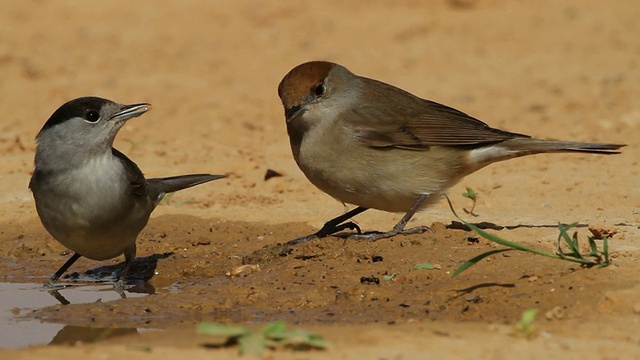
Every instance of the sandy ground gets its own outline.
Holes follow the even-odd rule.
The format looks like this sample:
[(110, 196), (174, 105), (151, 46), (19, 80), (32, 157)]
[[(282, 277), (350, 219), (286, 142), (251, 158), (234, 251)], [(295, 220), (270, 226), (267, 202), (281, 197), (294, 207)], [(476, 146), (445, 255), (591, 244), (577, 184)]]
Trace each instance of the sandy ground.
[[(51, 113), (66, 100), (92, 94), (124, 103), (151, 102), (153, 111), (128, 123), (120, 133), (115, 146), (132, 158), (150, 177), (196, 172), (226, 173), (228, 178), (177, 194), (158, 208), (138, 241), (138, 271), (153, 295), (101, 302), (52, 306), (26, 311), (23, 304), (0, 298), (3, 308), (13, 309), (16, 316), (66, 324), (64, 331), (109, 328), (109, 334), (122, 334), (99, 342), (0, 350), (1, 358), (78, 358), (236, 357), (236, 349), (210, 349), (202, 346), (211, 340), (195, 334), (195, 324), (202, 320), (248, 324), (254, 327), (277, 318), (323, 335), (335, 344), (329, 350), (298, 353), (281, 350), (267, 353), (266, 358), (414, 359), (421, 358), (570, 358), (632, 359), (640, 357), (640, 287), (636, 276), (640, 270), (640, 188), (638, 182), (640, 95), (640, 5), (632, 1), (529, 1), (473, 0), (381, 2), (363, 1), (282, 2), (232, 1), (97, 2), (0, 0), (0, 158), (0, 280), (10, 283), (42, 283), (69, 255), (40, 225), (27, 184), (32, 168), (34, 137)], [(580, 222), (579, 236), (588, 236), (587, 226), (619, 232), (609, 241), (615, 263), (605, 269), (584, 269), (569, 263), (516, 252), (493, 256), (452, 280), (450, 274), (462, 261), (496, 247), (487, 241), (468, 241), (475, 234), (450, 226), (454, 218), (444, 201), (417, 216), (412, 224), (433, 224), (435, 234), (404, 236), (374, 243), (347, 241), (335, 236), (295, 247), (285, 256), (276, 256), (277, 244), (311, 232), (344, 210), (344, 206), (314, 188), (297, 168), (291, 156), (276, 86), (287, 71), (301, 62), (323, 59), (341, 63), (356, 73), (388, 82), (430, 99), (454, 106), (499, 128), (545, 138), (629, 144), (619, 156), (568, 155), (535, 156), (493, 165), (467, 178), (449, 193), (458, 212), (471, 203), (460, 195), (468, 185), (480, 193), (476, 217), (469, 220), (510, 227), (493, 233), (552, 252), (555, 247), (557, 222)], [(523, 309), (538, 307), (537, 336), (526, 340), (512, 334)], [(355, 218), (362, 229), (388, 229), (401, 216), (372, 210)], [(242, 264), (260, 264), (261, 271), (230, 278), (225, 273)], [(78, 272), (119, 263), (121, 259), (100, 263), (83, 259), (70, 270)], [(436, 270), (414, 270), (413, 265), (425, 262), (440, 265)], [(363, 275), (381, 278), (381, 284), (360, 284)], [(264, 180), (268, 168), (284, 176)], [(393, 281), (384, 281), (382, 276), (399, 272)]]

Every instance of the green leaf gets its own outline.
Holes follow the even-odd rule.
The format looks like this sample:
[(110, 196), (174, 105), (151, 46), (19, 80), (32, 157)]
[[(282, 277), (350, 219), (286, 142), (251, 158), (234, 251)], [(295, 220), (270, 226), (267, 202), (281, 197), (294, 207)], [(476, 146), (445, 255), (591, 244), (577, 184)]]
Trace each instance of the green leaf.
[(320, 349), (324, 349), (328, 348), (331, 344), (328, 340), (324, 339), (325, 338), (321, 336), (316, 334), (310, 334), (307, 339), (306, 344), (308, 346)]
[(245, 327), (218, 323), (212, 323), (204, 322), (197, 325), (198, 333), (209, 335), (224, 337), (237, 340), (239, 354), (246, 354), (261, 355), (265, 348), (273, 348), (285, 346), (291, 348), (302, 349), (311, 347), (316, 348), (323, 349), (329, 346), (330, 342), (326, 340), (320, 335), (312, 334), (301, 329), (287, 330), (285, 321), (275, 321), (267, 324), (259, 331), (252, 331)]
[(267, 342), (262, 333), (251, 333), (241, 336), (238, 340), (238, 345), (240, 354), (242, 355), (246, 354), (261, 355), (266, 347), (274, 347), (273, 343)]
[(312, 334), (303, 330), (297, 329), (290, 332), (285, 339), (284, 337), (280, 342), (281, 345), (297, 348), (307, 347), (311, 347), (323, 349), (328, 347), (331, 344), (321, 336), (316, 334)]
[(466, 187), (466, 192), (462, 194), (462, 196), (473, 200), (477, 199), (477, 195), (479, 195), (470, 187)]
[(286, 329), (286, 322), (281, 320), (268, 323), (263, 327), (262, 332), (265, 338), (279, 340), (284, 338), (288, 335)]
[(539, 308), (530, 308), (523, 311), (521, 316), (521, 320), (515, 326), (519, 332), (521, 336), (531, 336), (535, 329), (534, 328), (533, 323), (539, 311)]
[(522, 314), (521, 323), (525, 325), (530, 326), (533, 322), (538, 314), (539, 310), (538, 308), (531, 308), (524, 310)]
[(393, 278), (399, 274), (400, 274), (400, 272), (396, 272), (390, 275), (385, 275), (384, 274), (383, 279), (387, 281), (393, 280)]
[(421, 269), (434, 270), (435, 268), (432, 264), (428, 263), (420, 263), (415, 265), (414, 264), (414, 269), (418, 270)]
[(250, 330), (248, 328), (240, 326), (221, 323), (202, 322), (197, 325), (197, 332), (204, 335), (224, 337), (233, 338), (239, 337), (250, 333)]

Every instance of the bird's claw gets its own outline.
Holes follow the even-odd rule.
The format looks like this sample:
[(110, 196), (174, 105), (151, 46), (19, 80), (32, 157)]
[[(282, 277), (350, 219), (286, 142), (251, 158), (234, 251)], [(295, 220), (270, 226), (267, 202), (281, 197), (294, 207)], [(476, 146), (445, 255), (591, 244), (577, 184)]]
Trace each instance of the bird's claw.
[(382, 239), (389, 238), (400, 234), (407, 235), (416, 234), (420, 234), (428, 231), (432, 234), (434, 233), (432, 229), (427, 226), (418, 226), (413, 228), (405, 229), (399, 229), (395, 228), (389, 231), (385, 232), (370, 232), (363, 234), (360, 233), (349, 236), (350, 239), (360, 240), (375, 241)]

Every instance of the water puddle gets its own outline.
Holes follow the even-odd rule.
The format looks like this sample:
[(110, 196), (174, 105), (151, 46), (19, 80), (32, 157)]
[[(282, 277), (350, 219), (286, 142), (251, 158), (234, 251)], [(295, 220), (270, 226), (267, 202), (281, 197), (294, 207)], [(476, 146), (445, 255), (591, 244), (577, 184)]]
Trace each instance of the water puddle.
[[(107, 329), (72, 326), (61, 324), (43, 323), (35, 319), (28, 318), (28, 314), (33, 311), (45, 307), (60, 304), (73, 304), (114, 301), (122, 297), (114, 290), (112, 284), (59, 284), (67, 286), (56, 291), (47, 291), (42, 284), (26, 283), (0, 283), (0, 347), (21, 347), (39, 344), (54, 344), (73, 343), (77, 341), (95, 341), (118, 335), (137, 333), (138, 329)], [(127, 288), (125, 293), (127, 298), (143, 297), (156, 290), (142, 286)]]

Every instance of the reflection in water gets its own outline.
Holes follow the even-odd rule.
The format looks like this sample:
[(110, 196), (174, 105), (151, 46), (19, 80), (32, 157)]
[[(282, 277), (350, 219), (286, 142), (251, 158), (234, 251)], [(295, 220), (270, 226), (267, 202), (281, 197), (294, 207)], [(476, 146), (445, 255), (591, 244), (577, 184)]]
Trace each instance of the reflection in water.
[(65, 297), (60, 294), (58, 290), (48, 290), (48, 293), (51, 295), (63, 305), (69, 305), (70, 303)]
[[(71, 291), (77, 285), (67, 284), (62, 284), (52, 289), (44, 288), (43, 289), (56, 299), (61, 305), (68, 305), (72, 303), (59, 291)], [(148, 283), (138, 284), (126, 285), (125, 291), (129, 293), (135, 297), (139, 297), (139, 295), (148, 295), (157, 293), (155, 287)], [(113, 287), (98, 286), (94, 286), (93, 289), (101, 289), (98, 291), (108, 291), (110, 290), (117, 294), (119, 298), (126, 299), (127, 297), (126, 293), (113, 289)], [(103, 301), (102, 297), (96, 299), (96, 301)], [(83, 304), (89, 301), (81, 301)], [(113, 300), (116, 298), (111, 298), (108, 300)]]
[(155, 293), (156, 289), (147, 282), (154, 276), (158, 260), (169, 257), (173, 253), (166, 253), (136, 258), (125, 281), (125, 289), (126, 295), (117, 293), (111, 284), (106, 283), (115, 281), (122, 270), (122, 264), (100, 267), (89, 270), (82, 274), (75, 273), (66, 277), (52, 289), (46, 289), (42, 284), (24, 283), (0, 283), (0, 347), (19, 347), (50, 343), (55, 344), (82, 341), (95, 341), (114, 336), (137, 333), (137, 329), (104, 329), (70, 326), (59, 324), (43, 323), (26, 315), (40, 308), (60, 304), (66, 305), (83, 303), (104, 302), (121, 299), (121, 297), (140, 297)]
[[(146, 257), (139, 257), (135, 259), (125, 280), (125, 287), (126, 292), (140, 294), (154, 294), (157, 290), (147, 282), (154, 276), (158, 260), (166, 258), (174, 254), (171, 252), (160, 254), (156, 254)], [(94, 283), (112, 283), (116, 281), (124, 268), (125, 262), (114, 265), (107, 265), (88, 270), (81, 274), (77, 272), (75, 272), (63, 277), (64, 280)], [(52, 289), (46, 289), (60, 304), (67, 305), (71, 303), (60, 291), (73, 286), (72, 284), (56, 283)], [(125, 292), (114, 290), (122, 298), (126, 298)]]
[[(158, 260), (166, 258), (174, 254), (173, 251), (161, 254), (155, 254), (145, 257), (137, 257), (132, 264), (125, 280), (126, 285), (136, 285), (148, 282), (155, 274)], [(122, 263), (114, 265), (107, 265), (87, 270), (83, 273), (74, 272), (63, 277), (64, 280), (94, 282), (116, 282), (125, 266), (124, 260)]]
[(136, 328), (96, 328), (66, 325), (62, 329), (61, 328), (49, 343), (49, 345), (59, 345), (61, 344), (72, 345), (79, 341), (88, 343), (101, 341), (108, 338), (139, 333)]
[[(60, 303), (66, 304), (70, 303), (74, 304), (112, 301), (120, 299), (120, 295), (113, 290), (113, 286), (105, 284), (79, 286), (71, 284), (62, 285), (58, 290), (47, 291), (42, 284), (26, 283), (0, 283), (0, 348), (7, 347), (20, 347), (32, 345), (49, 343), (65, 326), (63, 324), (43, 323), (29, 315), (34, 311), (44, 307), (56, 305)], [(155, 292), (154, 287), (134, 286), (127, 290), (127, 297), (140, 297), (148, 295), (145, 291)], [(113, 329), (114, 333), (121, 334), (124, 329)], [(76, 341), (85, 339), (76, 338)], [(108, 337), (105, 333), (102, 337)], [(89, 332), (85, 329), (85, 333)]]

